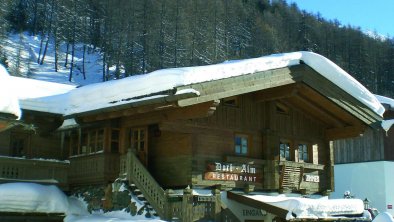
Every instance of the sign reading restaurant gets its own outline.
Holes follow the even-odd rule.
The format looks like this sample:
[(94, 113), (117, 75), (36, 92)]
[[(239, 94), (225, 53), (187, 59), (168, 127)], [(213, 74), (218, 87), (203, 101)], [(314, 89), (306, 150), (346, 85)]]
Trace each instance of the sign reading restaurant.
[(261, 183), (261, 176), (257, 173), (256, 169), (253, 165), (247, 164), (240, 164), (224, 163), (217, 162), (213, 163), (209, 163), (207, 167), (207, 171), (204, 176), (204, 180), (212, 180), (233, 181), (252, 182)]

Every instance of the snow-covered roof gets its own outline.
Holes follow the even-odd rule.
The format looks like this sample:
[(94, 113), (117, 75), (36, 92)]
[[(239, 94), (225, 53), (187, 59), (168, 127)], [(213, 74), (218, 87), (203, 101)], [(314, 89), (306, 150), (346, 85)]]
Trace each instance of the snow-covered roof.
[(382, 127), (386, 132), (390, 130), (390, 129), (394, 124), (394, 119), (390, 119), (392, 120), (383, 120), (381, 126), (382, 124)]
[(277, 207), (281, 208), (288, 211), (287, 218), (285, 218), (289, 220), (294, 219), (313, 219), (330, 218), (347, 215), (360, 215), (364, 213), (364, 205), (362, 200), (358, 199), (329, 199), (325, 197), (317, 199), (298, 197), (287, 197), (284, 195), (275, 196), (257, 195), (246, 195), (246, 197)]
[[(394, 111), (394, 99), (387, 97), (379, 95), (375, 95), (375, 96), (378, 100), (386, 109), (386, 110), (390, 110)], [(386, 119), (388, 120), (383, 120), (381, 124), (382, 127), (386, 132), (390, 130), (390, 129), (394, 124), (394, 119)]]
[(387, 97), (379, 95), (375, 95), (375, 96), (381, 104), (386, 105), (387, 108), (391, 110), (394, 110), (394, 99)]
[[(27, 97), (19, 96), (22, 108), (31, 109), (46, 112), (58, 113), (66, 116), (96, 110), (128, 104), (132, 104), (139, 101), (156, 99), (161, 97), (165, 99), (168, 95), (168, 91), (174, 90), (176, 87), (216, 80), (253, 73), (297, 65), (302, 61), (319, 73), (367, 106), (376, 113), (382, 116), (384, 109), (377, 99), (363, 86), (347, 73), (331, 61), (320, 55), (310, 52), (295, 52), (291, 53), (277, 54), (258, 58), (232, 61), (219, 64), (195, 67), (174, 68), (155, 71), (148, 74), (133, 76), (118, 80), (101, 83), (92, 84), (78, 88), (73, 89), (66, 86), (60, 90), (49, 96), (39, 97)], [(177, 92), (177, 96), (183, 93), (191, 93), (190, 92)], [(199, 92), (193, 92), (196, 97)], [(31, 89), (32, 92), (37, 89)]]
[(76, 86), (72, 85), (63, 84), (43, 81), (33, 79), (17, 77), (10, 77), (10, 81), (12, 84), (12, 91), (19, 101), (19, 104), (22, 109), (53, 113), (63, 114), (64, 106), (67, 106), (62, 99), (57, 98), (51, 101), (52, 97), (67, 93), (76, 88)]
[(13, 88), (14, 84), (11, 80), (11, 79), (6, 69), (1, 65), (0, 66), (0, 95), (2, 95), (0, 101), (0, 113), (3, 113), (15, 115), (18, 118), (22, 117), (21, 116), (21, 111), (19, 105), (18, 99), (13, 92)]

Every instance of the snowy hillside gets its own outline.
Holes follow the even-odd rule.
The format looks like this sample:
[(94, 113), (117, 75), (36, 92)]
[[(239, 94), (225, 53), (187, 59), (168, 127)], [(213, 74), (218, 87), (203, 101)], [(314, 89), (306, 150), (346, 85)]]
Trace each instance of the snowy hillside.
[[(42, 65), (38, 64), (38, 56), (42, 61), (43, 50), (40, 55), (40, 48), (41, 40), (37, 37), (31, 36), (25, 33), (13, 34), (1, 44), (7, 60), (6, 62), (11, 75), (24, 77), (53, 82), (77, 85), (85, 85), (97, 82), (102, 82), (102, 60), (99, 51), (91, 49), (86, 50), (85, 57), (85, 80), (82, 72), (83, 68), (83, 49), (82, 45), (76, 45), (76, 51), (74, 57), (74, 63), (73, 74), (71, 82), (69, 80), (71, 56), (66, 54), (67, 48), (66, 44), (60, 44), (58, 51), (58, 72), (55, 72), (55, 48), (53, 42), (49, 41), (48, 48)], [(43, 48), (44, 48), (46, 42), (45, 40), (43, 43)], [(66, 60), (66, 56), (68, 60), (67, 64), (65, 67)]]

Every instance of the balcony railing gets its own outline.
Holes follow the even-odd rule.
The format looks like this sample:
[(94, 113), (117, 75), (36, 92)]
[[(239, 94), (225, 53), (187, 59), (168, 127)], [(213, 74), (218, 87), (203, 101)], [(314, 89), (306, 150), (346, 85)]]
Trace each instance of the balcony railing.
[(239, 163), (252, 164), (262, 175), (261, 183), (256, 183), (254, 187), (258, 189), (277, 190), (289, 190), (307, 192), (322, 192), (328, 189), (328, 176), (325, 165), (308, 163), (288, 161), (266, 160), (243, 157), (231, 156), (226, 156), (226, 162), (231, 163)]
[(0, 182), (33, 182), (45, 184), (54, 184), (65, 190), (69, 189), (68, 188), (68, 172), (69, 162), (67, 161), (50, 160), (38, 159), (27, 159), (23, 158), (13, 157), (0, 156)]
[(106, 153), (101, 152), (87, 155), (83, 155), (70, 157), (69, 182), (71, 186), (87, 185), (98, 184), (104, 184), (111, 183), (118, 177), (119, 173), (119, 154)]

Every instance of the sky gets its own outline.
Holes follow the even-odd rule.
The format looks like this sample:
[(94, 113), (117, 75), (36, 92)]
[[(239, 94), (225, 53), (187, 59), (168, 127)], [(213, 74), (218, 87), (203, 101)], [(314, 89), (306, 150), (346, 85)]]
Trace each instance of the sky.
[(322, 17), (329, 20), (338, 19), (342, 25), (346, 25), (350, 24), (351, 26), (360, 27), (364, 31), (375, 31), (379, 34), (385, 36), (394, 37), (394, 0), (317, 0), (286, 0), (289, 3), (295, 2), (301, 10), (306, 10), (307, 12), (320, 13)]

